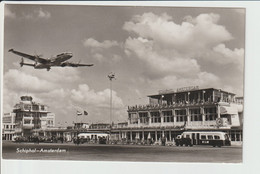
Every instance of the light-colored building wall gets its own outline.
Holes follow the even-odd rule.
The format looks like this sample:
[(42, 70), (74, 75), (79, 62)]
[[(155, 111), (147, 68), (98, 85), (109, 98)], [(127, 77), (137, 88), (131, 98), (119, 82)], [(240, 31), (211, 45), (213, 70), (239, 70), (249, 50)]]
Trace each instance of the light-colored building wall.
[(12, 140), (14, 139), (15, 129), (15, 113), (5, 113), (3, 114), (2, 127), (2, 139), (5, 140)]

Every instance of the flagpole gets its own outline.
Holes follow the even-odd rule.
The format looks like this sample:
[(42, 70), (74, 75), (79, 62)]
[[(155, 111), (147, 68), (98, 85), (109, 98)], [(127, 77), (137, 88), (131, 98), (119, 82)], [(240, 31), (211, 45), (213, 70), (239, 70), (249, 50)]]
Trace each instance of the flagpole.
[(112, 80), (115, 79), (115, 75), (112, 71), (108, 76), (108, 77), (110, 81), (110, 122), (109, 120), (110, 124), (110, 133), (111, 135), (112, 125)]
[(112, 122), (111, 124), (112, 118), (112, 78), (110, 81), (110, 125), (112, 129)]
[(77, 121), (78, 113), (76, 111), (76, 125), (74, 126), (77, 126)]

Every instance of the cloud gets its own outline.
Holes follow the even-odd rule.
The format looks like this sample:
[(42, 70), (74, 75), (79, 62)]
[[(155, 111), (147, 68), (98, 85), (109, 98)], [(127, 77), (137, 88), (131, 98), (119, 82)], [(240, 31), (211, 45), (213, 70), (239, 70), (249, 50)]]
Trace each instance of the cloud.
[(102, 63), (103, 62), (107, 63), (108, 62), (114, 62), (112, 63), (118, 62), (122, 59), (120, 55), (118, 54), (120, 51), (122, 44), (120, 44), (116, 41), (112, 40), (113, 41), (107, 40), (100, 42), (92, 38), (88, 38), (83, 41), (83, 45), (88, 49), (90, 49), (90, 56)]
[(213, 51), (220, 54), (221, 55), (218, 60), (219, 60), (220, 63), (227, 64), (234, 63), (239, 65), (240, 69), (242, 69), (244, 62), (244, 50), (243, 48), (239, 49), (235, 48), (234, 50), (227, 48), (225, 44), (219, 44), (213, 48)]
[(126, 41), (125, 45), (125, 49), (129, 52), (129, 51), (135, 53), (139, 59), (143, 61), (149, 66), (147, 70), (150, 74), (154, 74), (154, 72), (159, 73), (163, 76), (170, 73), (171, 74), (176, 73), (184, 76), (188, 74), (193, 74), (199, 72), (199, 65), (198, 65), (196, 60), (185, 56), (181, 57), (179, 57), (183, 55), (178, 55), (174, 50), (157, 48), (155, 41), (148, 40), (140, 37), (136, 38), (131, 38), (129, 37)]
[(36, 70), (30, 67), (24, 67), (21, 69), (10, 69), (4, 74), (3, 97), (3, 111), (4, 113), (12, 111), (14, 105), (19, 102), (21, 96), (26, 95), (32, 96), (34, 101), (38, 103), (46, 104), (50, 112), (54, 112), (56, 115), (56, 120), (59, 121), (65, 119), (72, 121), (71, 116), (75, 110), (72, 108), (70, 108), (71, 102), (71, 91), (75, 83), (79, 82), (79, 73), (76, 69), (70, 68), (53, 68), (49, 73), (45, 70)]
[[(69, 90), (75, 82), (79, 81), (80, 77), (78, 70), (71, 68), (53, 68), (50, 72), (46, 72), (46, 70), (36, 70), (31, 67), (24, 67), (21, 69), (9, 69), (4, 75), (4, 84), (3, 88), (5, 97), (4, 101), (17, 101), (21, 95), (24, 95), (28, 93), (28, 95), (33, 95), (35, 99), (39, 102), (48, 103), (53, 103), (53, 104), (59, 100), (63, 101), (64, 99), (68, 97), (70, 90)], [(4, 102), (4, 108), (9, 109), (4, 111), (10, 111), (10, 106), (8, 106), (8, 102)]]
[(5, 87), (6, 87), (9, 89), (20, 91), (40, 92), (45, 92), (51, 90), (55, 88), (55, 85), (43, 79), (39, 79), (37, 76), (25, 73), (15, 69), (11, 69), (7, 72), (5, 73), (4, 78)]
[(106, 61), (105, 60), (106, 58), (101, 54), (99, 53), (94, 53), (92, 56), (92, 57), (100, 62)]
[(141, 79), (143, 79), (143, 84), (148, 84), (154, 89), (170, 88), (169, 89), (192, 85), (197, 85), (203, 88), (212, 87), (231, 89), (229, 88), (236, 83), (236, 87), (231, 90), (238, 91), (244, 88), (239, 85), (243, 78), (244, 48), (239, 48), (231, 49), (227, 47), (225, 43), (233, 39), (235, 39), (225, 26), (219, 24), (220, 15), (212, 13), (206, 14), (201, 14), (195, 17), (191, 16), (185, 16), (182, 22), (176, 23), (171, 16), (165, 13), (158, 15), (151, 13), (143, 13), (145, 14), (133, 16), (131, 20), (125, 22), (123, 29), (133, 34), (126, 39), (124, 46), (124, 53), (132, 60), (138, 59), (143, 62)]
[(5, 17), (13, 18), (16, 18), (16, 13), (11, 11), (5, 4), (5, 15), (4, 13)]
[(189, 18), (190, 20), (183, 21), (181, 24), (177, 24), (173, 21), (171, 17), (166, 14), (165, 13), (159, 16), (152, 13), (145, 13), (142, 15), (135, 15), (132, 20), (125, 23), (123, 27), (124, 30), (135, 33), (140, 37), (153, 40), (160, 45), (166, 47), (173, 48), (181, 52), (189, 50), (197, 51), (195, 50), (199, 49), (203, 49), (215, 44), (232, 39), (232, 35), (228, 32), (224, 26), (217, 24), (219, 20), (220, 16), (217, 14), (201, 14), (194, 18), (190, 16), (185, 17), (185, 19)]
[(192, 78), (190, 77), (185, 78), (179, 77), (173, 75), (169, 75), (157, 80), (153, 81), (149, 81), (150, 85), (156, 86), (159, 89), (164, 89), (162, 88), (169, 89), (173, 89), (174, 86), (175, 90), (177, 88), (187, 86), (200, 86), (200, 88), (206, 88), (211, 87), (218, 88), (220, 85), (221, 79), (215, 75), (210, 73), (205, 72), (201, 72), (197, 74)]
[[(86, 105), (93, 106), (100, 108), (109, 108), (110, 106), (110, 89), (106, 89), (102, 91), (99, 91), (97, 92), (92, 89), (91, 90), (87, 84), (80, 84), (78, 87), (78, 89), (73, 89), (71, 92), (72, 96), (71, 94), (72, 101), (73, 100), (78, 103), (85, 103)], [(113, 104), (113, 108), (118, 109), (125, 107), (121, 98), (116, 95), (118, 94), (114, 91), (112, 91)]]
[(14, 92), (7, 87), (6, 87), (4, 83), (3, 88), (3, 113), (7, 113), (12, 111), (14, 106), (20, 98), (21, 94), (20, 96), (18, 92)]
[(66, 84), (75, 82), (79, 80), (80, 80), (80, 73), (79, 69), (71, 67), (52, 67), (51, 72), (47, 72), (44, 68), (44, 70), (40, 70), (34, 71), (36, 70), (30, 67), (29, 68), (26, 72), (30, 73), (29, 74), (33, 73), (35, 74), (40, 78), (56, 84)]
[(19, 71), (19, 73), (23, 73), (28, 75), (32, 75), (42, 80), (48, 81), (48, 82), (56, 84), (65, 84), (72, 83), (78, 80), (80, 80), (80, 72), (78, 68), (68, 67), (52, 67), (50, 71), (49, 72), (44, 69), (34, 69), (33, 67), (23, 66), (21, 69), (18, 65), (16, 61), (14, 64), (14, 66), (18, 69), (11, 69)]
[[(75, 89), (71, 90), (71, 100), (73, 104), (73, 105), (80, 106), (85, 109), (86, 109), (89, 114), (87, 118), (89, 121), (94, 122), (108, 122), (108, 121), (110, 117), (110, 89), (106, 89), (99, 91), (95, 91), (94, 89), (90, 89), (90, 87), (86, 84), (80, 84), (79, 86), (78, 84), (78, 89)], [(112, 117), (111, 119), (115, 121), (119, 120), (123, 120), (124, 122), (127, 117), (126, 107), (124, 106), (123, 101), (117, 94), (117, 92), (113, 91), (112, 92), (112, 98), (113, 106)]]
[(85, 39), (83, 43), (84, 46), (87, 47), (95, 49), (107, 49), (115, 46), (119, 46), (118, 42), (116, 41), (114, 41), (106, 40), (102, 42), (98, 42), (98, 41), (92, 38), (87, 38), (89, 39)]
[(36, 9), (32, 12), (28, 13), (23, 12), (22, 14), (22, 18), (23, 17), (26, 19), (49, 19), (51, 17), (51, 13), (47, 11), (42, 9), (43, 8), (38, 8), (40, 9)]
[(39, 18), (47, 19), (51, 17), (51, 16), (50, 12), (47, 11), (43, 11), (41, 7), (40, 9), (38, 9), (34, 11), (37, 15)]

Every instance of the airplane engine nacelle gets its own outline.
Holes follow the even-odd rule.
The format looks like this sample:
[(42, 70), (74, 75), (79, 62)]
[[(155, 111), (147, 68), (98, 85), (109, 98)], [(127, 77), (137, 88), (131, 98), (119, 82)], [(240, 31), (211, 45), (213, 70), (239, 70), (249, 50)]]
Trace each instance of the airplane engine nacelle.
[(69, 63), (67, 62), (65, 62), (61, 64), (61, 67), (69, 66)]
[(66, 65), (66, 63), (63, 63), (62, 62), (61, 67), (65, 67)]

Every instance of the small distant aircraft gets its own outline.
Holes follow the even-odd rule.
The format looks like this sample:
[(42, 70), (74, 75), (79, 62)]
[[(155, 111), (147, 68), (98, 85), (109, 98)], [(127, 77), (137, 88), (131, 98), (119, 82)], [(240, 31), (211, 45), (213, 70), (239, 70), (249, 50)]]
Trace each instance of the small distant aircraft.
[[(39, 55), (31, 55), (17, 51), (13, 50), (15, 49), (10, 49), (9, 52), (11, 52), (17, 55), (22, 56), (20, 64), (21, 68), (23, 65), (35, 67), (33, 68), (38, 69), (44, 69), (46, 68), (48, 72), (53, 66), (56, 66), (63, 67), (68, 66), (72, 67), (87, 66), (93, 66), (93, 64), (84, 64), (69, 62), (67, 60), (72, 58), (72, 56), (73, 56), (71, 52), (66, 52), (59, 54), (54, 57), (50, 58), (43, 58)], [(36, 62), (34, 64), (26, 63), (24, 63), (24, 57)]]

